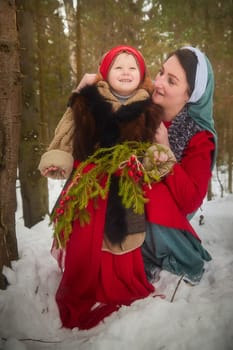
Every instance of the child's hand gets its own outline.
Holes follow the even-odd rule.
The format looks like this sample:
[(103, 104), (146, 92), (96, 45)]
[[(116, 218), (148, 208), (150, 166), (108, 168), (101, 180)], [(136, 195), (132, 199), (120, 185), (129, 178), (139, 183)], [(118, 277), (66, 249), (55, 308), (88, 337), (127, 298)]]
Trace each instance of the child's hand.
[(73, 92), (78, 92), (84, 87), (88, 85), (93, 85), (96, 79), (96, 76), (98, 76), (94, 73), (86, 73), (81, 80), (76, 88), (76, 89), (73, 90)]
[(61, 168), (53, 166), (47, 168), (41, 172), (43, 176), (48, 177), (50, 177), (58, 179), (64, 179), (65, 177), (65, 170)]
[(168, 155), (168, 154), (162, 151), (158, 152), (160, 151), (156, 150), (153, 153), (153, 157), (155, 162), (163, 163), (164, 162), (168, 161), (169, 156)]
[(51, 149), (43, 154), (40, 161), (38, 168), (42, 176), (48, 177), (54, 179), (68, 179), (72, 171), (73, 167), (74, 159), (71, 153), (66, 152), (60, 149)]
[(157, 144), (153, 144), (153, 145), (149, 147), (143, 160), (143, 164), (147, 171), (148, 170), (152, 170), (153, 168), (159, 164), (162, 164), (167, 162), (171, 158), (171, 154), (173, 155), (169, 148), (166, 146)]
[(173, 153), (169, 147), (164, 145), (158, 144), (152, 144), (148, 149), (143, 160), (143, 165), (145, 169), (151, 173), (151, 175), (155, 176), (155, 178), (159, 176), (160, 178), (164, 176), (170, 172), (176, 162), (176, 159)]

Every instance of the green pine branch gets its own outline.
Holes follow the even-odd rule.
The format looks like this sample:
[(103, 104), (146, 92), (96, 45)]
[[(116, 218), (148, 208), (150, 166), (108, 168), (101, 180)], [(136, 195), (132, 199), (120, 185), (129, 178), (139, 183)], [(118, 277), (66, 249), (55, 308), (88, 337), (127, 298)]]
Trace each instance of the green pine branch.
[[(153, 155), (147, 152), (151, 144), (131, 141), (108, 148), (100, 148), (85, 161), (80, 164), (76, 170), (67, 191), (62, 197), (51, 217), (54, 224), (54, 234), (59, 247), (65, 246), (72, 230), (72, 224), (73, 220), (79, 220), (81, 226), (89, 223), (91, 219), (90, 214), (87, 209), (89, 201), (99, 198), (106, 199), (107, 197), (111, 181), (111, 176), (120, 172), (119, 177), (119, 194), (122, 200), (122, 204), (127, 208), (132, 208), (135, 213), (139, 214), (143, 214), (144, 210), (144, 205), (147, 201), (144, 195), (142, 184), (144, 183), (149, 185), (155, 181), (160, 181), (159, 171), (153, 159)], [(154, 163), (152, 168), (147, 171), (139, 160), (146, 156), (150, 158)], [(159, 146), (158, 150), (166, 151), (163, 146)]]

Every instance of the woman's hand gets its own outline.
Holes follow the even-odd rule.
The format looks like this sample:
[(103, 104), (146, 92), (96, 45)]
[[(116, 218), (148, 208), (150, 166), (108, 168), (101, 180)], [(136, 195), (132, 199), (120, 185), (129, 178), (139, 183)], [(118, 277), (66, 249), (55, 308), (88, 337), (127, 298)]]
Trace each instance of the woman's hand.
[(155, 134), (155, 142), (160, 144), (165, 145), (169, 147), (168, 133), (167, 129), (162, 121), (161, 123)]
[(78, 92), (84, 87), (88, 85), (93, 85), (96, 79), (97, 74), (93, 73), (86, 73), (81, 80), (78, 85), (73, 91), (74, 92)]

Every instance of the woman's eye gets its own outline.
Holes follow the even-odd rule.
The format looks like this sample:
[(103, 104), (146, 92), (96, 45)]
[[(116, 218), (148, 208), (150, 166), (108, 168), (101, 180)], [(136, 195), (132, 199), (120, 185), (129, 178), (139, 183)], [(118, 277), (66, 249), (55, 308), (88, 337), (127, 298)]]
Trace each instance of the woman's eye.
[(168, 81), (170, 85), (174, 85), (175, 84), (175, 80), (171, 78), (169, 78)]
[(161, 68), (158, 73), (158, 75), (161, 75), (159, 76), (163, 75), (163, 70)]

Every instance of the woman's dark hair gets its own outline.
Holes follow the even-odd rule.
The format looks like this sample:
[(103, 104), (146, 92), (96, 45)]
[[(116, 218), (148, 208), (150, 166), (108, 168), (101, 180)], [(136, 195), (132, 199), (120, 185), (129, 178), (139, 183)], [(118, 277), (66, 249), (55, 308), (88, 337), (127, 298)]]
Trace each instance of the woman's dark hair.
[(195, 82), (196, 72), (198, 60), (195, 54), (195, 53), (188, 49), (179, 49), (169, 54), (169, 55), (167, 59), (174, 55), (177, 57), (181, 65), (185, 72), (187, 80), (189, 87), (189, 96), (191, 96), (195, 86)]

